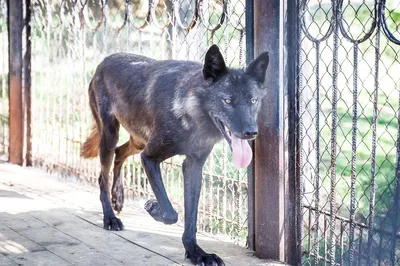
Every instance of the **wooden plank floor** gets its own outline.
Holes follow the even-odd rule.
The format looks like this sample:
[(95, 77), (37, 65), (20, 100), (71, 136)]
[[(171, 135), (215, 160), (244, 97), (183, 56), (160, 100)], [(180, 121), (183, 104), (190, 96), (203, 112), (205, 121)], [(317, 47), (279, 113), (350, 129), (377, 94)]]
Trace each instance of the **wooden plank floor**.
[[(99, 201), (98, 191), (93, 187), (77, 184), (70, 180), (56, 178), (36, 169), (20, 167), (0, 162), (0, 266), (67, 265), (97, 266), (104, 265), (110, 266), (117, 265), (190, 265), (189, 261), (184, 260), (184, 250), (180, 240), (184, 228), (180, 225), (164, 225), (155, 221), (140, 207), (138, 202), (127, 202), (120, 217), (124, 223), (126, 230), (118, 232), (103, 231), (102, 224), (101, 205)], [(219, 241), (199, 234), (199, 244), (207, 251), (217, 253), (225, 261), (226, 265), (283, 265), (278, 263), (258, 259), (252, 256), (250, 252), (233, 244)]]

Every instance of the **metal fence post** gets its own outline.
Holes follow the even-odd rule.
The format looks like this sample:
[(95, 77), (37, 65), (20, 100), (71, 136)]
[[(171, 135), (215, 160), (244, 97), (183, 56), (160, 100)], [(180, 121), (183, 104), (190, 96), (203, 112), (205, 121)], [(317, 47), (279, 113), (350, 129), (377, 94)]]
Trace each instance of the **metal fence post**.
[(22, 51), (22, 40), (23, 18), (23, 0), (13, 0), (9, 2), (9, 139), (9, 162), (22, 165), (23, 161), (23, 135), (24, 124), (23, 105), (22, 82), (22, 72), (23, 68)]
[[(247, 247), (251, 250), (255, 250), (255, 209), (254, 211), (255, 203), (255, 197), (254, 174), (254, 159), (249, 166), (247, 174), (248, 180), (248, 230)], [(254, 0), (246, 0), (245, 6), (246, 10), (245, 16), (246, 34), (246, 66), (254, 59)], [(254, 152), (254, 140), (251, 145)]]
[(288, 19), (286, 13), (288, 9), (287, 3), (292, 1), (268, 0), (254, 0), (254, 18), (255, 56), (264, 51), (270, 51), (270, 61), (266, 81), (268, 92), (267, 96), (263, 103), (262, 111), (259, 117), (259, 135), (255, 143), (255, 252), (258, 257), (283, 261), (291, 263), (296, 263), (295, 210), (295, 183), (294, 178), (289, 178), (285, 164), (285, 101), (285, 86), (289, 86), (284, 79), (289, 68), (285, 63), (286, 54), (285, 50), (287, 41), (283, 31), (284, 23), (284, 18)]
[(32, 166), (32, 141), (31, 136), (32, 138), (31, 123), (31, 27), (30, 23), (31, 19), (31, 0), (25, 0), (25, 18), (24, 22), (25, 28), (25, 51), (23, 63), (24, 67), (24, 93), (25, 113), (24, 113), (26, 121), (26, 133), (25, 138), (26, 148), (25, 157), (27, 166)]
[(301, 211), (300, 196), (301, 191), (300, 188), (298, 165), (298, 128), (299, 114), (298, 110), (299, 66), (300, 37), (299, 8), (300, 0), (285, 0), (286, 7), (284, 10), (286, 19), (284, 35), (284, 64), (285, 76), (284, 74), (285, 108), (287, 114), (285, 118), (287, 128), (285, 133), (287, 144), (286, 151), (287, 157), (285, 176), (286, 198), (285, 225), (286, 230), (285, 239), (285, 249), (290, 251), (285, 254), (285, 261), (291, 265), (300, 265), (301, 259), (301, 241), (300, 236), (301, 224), (298, 218)]

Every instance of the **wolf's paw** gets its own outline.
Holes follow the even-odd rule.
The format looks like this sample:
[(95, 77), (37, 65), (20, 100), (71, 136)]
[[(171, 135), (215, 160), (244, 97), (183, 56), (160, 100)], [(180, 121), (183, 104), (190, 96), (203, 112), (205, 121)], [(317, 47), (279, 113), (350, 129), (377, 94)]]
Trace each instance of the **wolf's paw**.
[(115, 217), (104, 217), (103, 222), (103, 228), (107, 230), (115, 231), (119, 231), (124, 229), (124, 227), (120, 219), (114, 216)]
[(190, 250), (186, 250), (186, 253), (185, 257), (190, 260), (193, 264), (197, 265), (206, 266), (225, 266), (225, 264), (221, 258), (215, 254), (211, 254), (204, 252), (196, 243)]
[(173, 224), (177, 222), (178, 218), (178, 214), (174, 211), (170, 213), (164, 212), (163, 214), (160, 208), (159, 204), (156, 199), (151, 199), (146, 202), (144, 208), (156, 221), (162, 222), (165, 224)]
[(112, 193), (112, 198), (111, 200), (113, 209), (119, 214), (123, 207), (124, 201), (124, 192), (122, 187), (120, 186), (116, 186), (114, 190), (114, 187)]

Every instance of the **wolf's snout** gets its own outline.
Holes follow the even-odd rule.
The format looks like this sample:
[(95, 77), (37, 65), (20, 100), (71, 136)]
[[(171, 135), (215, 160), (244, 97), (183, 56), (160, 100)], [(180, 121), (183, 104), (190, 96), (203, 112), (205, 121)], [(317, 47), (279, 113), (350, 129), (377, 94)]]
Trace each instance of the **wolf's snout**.
[(243, 132), (243, 135), (245, 139), (252, 139), (256, 137), (258, 133), (257, 131), (247, 131)]

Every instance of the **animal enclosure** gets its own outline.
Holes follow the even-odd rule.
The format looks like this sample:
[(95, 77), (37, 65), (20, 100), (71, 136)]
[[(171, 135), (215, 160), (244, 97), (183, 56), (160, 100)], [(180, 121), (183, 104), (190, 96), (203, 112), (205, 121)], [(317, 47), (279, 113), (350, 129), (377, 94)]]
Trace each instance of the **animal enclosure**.
[[(31, 69), (30, 68), (32, 104), (31, 113), (31, 149), (27, 151), (28, 160), (35, 166), (67, 175), (76, 175), (81, 179), (97, 185), (100, 166), (98, 158), (91, 160), (80, 159), (80, 147), (89, 133), (92, 121), (87, 92), (89, 83), (97, 66), (105, 56), (118, 52), (131, 52), (159, 59), (201, 60), (211, 43), (218, 43), (228, 65), (239, 67), (245, 65), (245, 30), (244, 3), (239, 0), (226, 3), (219, 1), (205, 1), (200, 5), (192, 1), (140, 1), (125, 1), (121, 0), (103, 1), (48, 1), (31, 1), (29, 8), (25, 7), (25, 18), (30, 11)], [(247, 174), (245, 170), (238, 171), (231, 162), (229, 149), (222, 141), (214, 150), (204, 169), (205, 177), (199, 212), (199, 229), (204, 232), (230, 236), (236, 243), (245, 244), (247, 232)], [(153, 198), (150, 186), (140, 163), (140, 156), (135, 156), (128, 159), (123, 168), (124, 184), (126, 188), (125, 195), (131, 198)], [(163, 164), (164, 181), (171, 201), (178, 209), (183, 220), (183, 184), (181, 166), (182, 158), (172, 158)], [(7, 124), (8, 110), (7, 67), (8, 57), (2, 55), (1, 98), (1, 151), (6, 155), (8, 151), (8, 133)], [(1, 22), (2, 54), (7, 55), (7, 21), (6, 0), (1, 0), (2, 13)], [(128, 140), (128, 135), (122, 130), (120, 144)]]
[[(96, 184), (100, 169), (98, 160), (84, 160), (79, 157), (80, 146), (88, 134), (91, 123), (87, 92), (88, 84), (97, 66), (106, 55), (119, 51), (132, 52), (160, 59), (180, 59), (202, 61), (207, 48), (214, 43), (219, 45), (229, 67), (242, 67), (261, 51), (270, 50), (271, 62), (267, 74), (268, 95), (260, 119), (260, 134), (255, 143), (255, 161), (247, 171), (238, 171), (231, 162), (229, 148), (222, 142), (216, 146), (205, 166), (198, 222), (199, 230), (205, 233), (228, 237), (237, 244), (247, 245), (259, 255), (302, 265), (398, 265), (400, 261), (400, 63), (400, 3), (396, 0), (253, 0), (139, 0), (23, 1), (23, 21), (11, 19), (6, 0), (0, 1), (0, 154), (9, 157), (23, 143), (24, 162), (58, 174), (77, 176), (80, 180)], [(138, 156), (129, 158), (123, 169), (126, 196), (148, 199), (152, 194)], [(166, 161), (162, 168), (168, 194), (182, 219), (183, 196), (181, 164), (182, 158), (176, 157)], [(20, 95), (23, 114), (15, 113), (15, 88), (9, 88), (9, 78), (14, 69), (20, 69), (23, 88)], [(8, 42), (13, 37), (8, 27), (18, 25), (23, 29), (20, 47)], [(20, 122), (21, 136), (11, 129), (11, 120)], [(121, 143), (128, 139), (126, 134)]]

